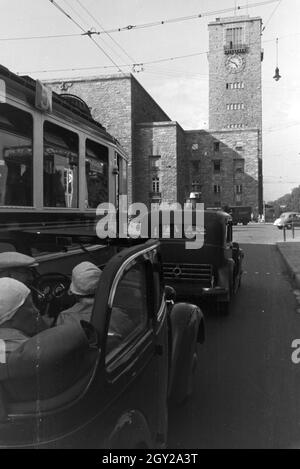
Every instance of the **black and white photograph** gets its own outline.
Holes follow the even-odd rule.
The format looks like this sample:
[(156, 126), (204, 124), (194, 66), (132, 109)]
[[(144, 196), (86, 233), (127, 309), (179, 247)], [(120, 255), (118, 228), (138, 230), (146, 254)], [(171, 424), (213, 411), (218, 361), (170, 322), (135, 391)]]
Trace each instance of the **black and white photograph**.
[(0, 449), (74, 449), (98, 450), (97, 463), (133, 466), (143, 463), (200, 463), (203, 450), (228, 449), (300, 449), (300, 111), (300, 1), (291, 0), (0, 0)]

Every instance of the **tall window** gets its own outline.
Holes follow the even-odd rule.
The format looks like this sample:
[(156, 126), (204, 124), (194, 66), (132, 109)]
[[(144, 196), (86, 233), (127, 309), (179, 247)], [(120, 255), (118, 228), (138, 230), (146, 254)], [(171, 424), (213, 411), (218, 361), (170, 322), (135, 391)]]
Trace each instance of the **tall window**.
[(238, 184), (237, 186), (236, 184), (236, 194), (242, 194), (242, 184)]
[(221, 160), (214, 160), (213, 163), (213, 169), (215, 173), (217, 173), (221, 171)]
[(32, 152), (33, 140), (33, 120), (30, 114), (2, 102), (0, 105), (0, 206), (33, 206), (33, 156)]
[(220, 142), (214, 142), (214, 150), (215, 152), (219, 152), (220, 148)]
[(86, 170), (86, 175), (87, 197), (86, 204), (88, 208), (96, 208), (101, 203), (108, 202), (108, 148), (90, 140), (86, 140), (86, 160), (85, 164)]
[(46, 121), (44, 124), (44, 207), (78, 208), (78, 151), (79, 143), (78, 135), (64, 128)]
[(226, 34), (225, 38), (226, 46), (230, 48), (234, 48), (239, 45), (243, 44), (243, 28), (241, 27), (236, 27), (232, 28), (227, 28), (226, 30)]
[(216, 184), (215, 186), (214, 184), (214, 192), (215, 194), (219, 194), (221, 191), (221, 186)]
[(159, 177), (152, 177), (152, 192), (155, 193), (159, 193), (160, 191), (160, 182)]

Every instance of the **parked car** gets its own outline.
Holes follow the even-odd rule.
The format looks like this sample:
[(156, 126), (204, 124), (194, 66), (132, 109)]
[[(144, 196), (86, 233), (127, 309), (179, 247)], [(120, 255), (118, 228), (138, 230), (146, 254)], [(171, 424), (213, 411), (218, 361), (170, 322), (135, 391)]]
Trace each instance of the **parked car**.
[[(193, 225), (190, 230), (203, 232), (204, 236), (203, 246), (198, 249), (186, 249), (185, 227), (177, 226), (174, 220), (179, 219), (174, 212), (169, 222), (162, 222), (169, 219), (163, 214), (160, 219), (159, 238), (161, 242), (161, 249), (165, 282), (176, 290), (178, 297), (185, 298), (209, 299), (211, 302), (215, 302), (224, 313), (228, 313), (231, 299), (241, 285), (243, 252), (238, 243), (232, 241), (232, 220), (230, 215), (224, 211), (204, 210), (204, 227), (196, 227), (195, 211), (193, 211)], [(176, 236), (178, 229), (182, 234), (181, 238)], [(151, 225), (151, 213), (147, 224)]]
[[(0, 363), (0, 447), (37, 447), (148, 448), (165, 447), (167, 436), (168, 402), (180, 403), (184, 401), (192, 391), (193, 377), (197, 365), (198, 347), (204, 340), (204, 319), (199, 307), (188, 303), (175, 303), (175, 293), (172, 287), (164, 287), (159, 241), (149, 242), (121, 250), (103, 266), (103, 249), (83, 249), (80, 254), (71, 251), (40, 256), (35, 279), (32, 286), (35, 292), (39, 291), (42, 295), (36, 297), (37, 305), (41, 307), (45, 295), (50, 303), (50, 314), (57, 315), (66, 305), (71, 270), (66, 273), (66, 261), (69, 266), (84, 254), (95, 262), (98, 254), (98, 263), (103, 269), (95, 299), (91, 322), (73, 323), (50, 328), (30, 339), (7, 357), (6, 363)], [(125, 317), (129, 319), (129, 327), (123, 328)]]
[(296, 227), (300, 227), (300, 213), (296, 212), (285, 212), (280, 215), (280, 217), (275, 220), (274, 225), (278, 227), (278, 229), (283, 229), (284, 227), (288, 229), (292, 229), (292, 226)]

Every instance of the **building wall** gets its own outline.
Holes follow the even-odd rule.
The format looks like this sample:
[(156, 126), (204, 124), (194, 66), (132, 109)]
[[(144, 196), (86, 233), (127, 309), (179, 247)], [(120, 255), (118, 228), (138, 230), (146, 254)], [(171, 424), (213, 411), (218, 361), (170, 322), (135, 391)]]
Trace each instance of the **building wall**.
[[(152, 176), (157, 175), (160, 180), (161, 195), (160, 198), (161, 202), (175, 203), (176, 201), (183, 205), (188, 187), (188, 167), (185, 156), (185, 133), (176, 122), (157, 122), (153, 123), (145, 123), (137, 124), (137, 149), (139, 156), (136, 162), (137, 186), (137, 199), (149, 206), (151, 202), (158, 202), (154, 193), (151, 199), (152, 185)], [(159, 168), (153, 171), (151, 164), (151, 158), (159, 157)]]
[[(254, 212), (258, 210), (259, 173), (258, 168), (258, 129), (252, 130), (228, 131), (211, 132), (201, 131), (190, 131), (186, 132), (186, 150), (189, 157), (190, 177), (190, 181), (199, 181), (199, 190), (201, 190), (204, 203), (207, 207), (231, 205), (248, 205), (252, 206)], [(215, 173), (214, 169), (214, 160), (220, 161), (220, 171)], [(214, 185), (219, 185), (221, 189), (219, 194), (214, 194)], [(242, 192), (240, 195), (236, 193), (236, 185), (242, 185)], [(244, 172), (238, 172), (236, 169), (244, 165)], [(219, 143), (219, 151), (215, 151), (215, 143)], [(197, 172), (194, 163), (200, 168)], [(242, 149), (237, 149), (237, 147), (242, 147)]]
[(129, 158), (128, 171), (128, 190), (129, 202), (137, 200), (138, 195), (135, 193), (137, 189), (137, 181), (140, 175), (136, 171), (136, 163), (138, 168), (140, 166), (137, 162), (139, 156), (136, 143), (136, 126), (139, 122), (166, 121), (171, 121), (167, 115), (131, 74), (126, 75), (114, 75), (102, 77), (93, 77), (85, 79), (71, 79), (56, 81), (48, 81), (47, 84), (51, 86), (54, 91), (58, 93), (70, 93), (78, 96), (85, 101), (90, 108), (93, 118), (102, 124), (107, 130), (112, 135), (118, 140), (126, 152)]

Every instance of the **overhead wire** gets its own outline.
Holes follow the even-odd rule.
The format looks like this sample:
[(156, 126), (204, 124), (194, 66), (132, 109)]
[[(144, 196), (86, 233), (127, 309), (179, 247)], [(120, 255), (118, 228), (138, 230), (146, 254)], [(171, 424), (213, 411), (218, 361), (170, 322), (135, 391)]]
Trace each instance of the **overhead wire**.
[(69, 14), (54, 0), (49, 0), (52, 5), (54, 6), (71, 21), (82, 31), (84, 32), (84, 33), (107, 58), (112, 62), (119, 71), (119, 72), (124, 73), (120, 66), (115, 63), (115, 62), (110, 56), (94, 39), (73, 17)]
[(103, 26), (95, 16), (84, 6), (80, 0), (76, 0), (76, 1), (81, 7), (95, 22), (101, 29), (103, 33), (107, 35), (111, 40), (127, 57), (134, 62), (135, 62), (135, 59), (125, 50), (123, 46), (120, 45), (118, 41), (117, 41), (112, 37), (110, 33), (106, 32), (105, 33), (105, 28)]
[[(143, 66), (175, 61), (183, 59), (195, 57), (203, 55), (206, 55), (210, 52), (206, 51), (202, 51), (186, 54), (176, 56), (168, 57), (146, 61), (142, 61), (139, 63), (131, 62), (133, 63), (124, 63), (109, 67), (112, 68), (119, 66), (122, 67), (133, 67), (134, 65), (138, 65)], [(74, 67), (62, 69), (33, 70), (24, 72), (22, 73), (48, 73), (64, 71), (77, 71), (90, 70), (94, 69), (109, 68), (106, 66), (88, 66), (86, 67)], [(291, 36), (300, 35), (300, 33), (293, 33), (289, 35), (279, 36), (277, 38), (286, 38)], [(277, 39), (275, 38), (263, 40), (262, 44), (275, 41)], [(256, 44), (258, 40), (251, 42), (249, 42), (249, 46)], [(222, 49), (215, 49), (214, 51), (215, 53), (223, 51), (223, 47)], [(0, 38), (0, 41), (7, 39)]]
[[(56, 6), (68, 19), (72, 21), (82, 30), (82, 34), (64, 35), (48, 35), (17, 37), (0, 38), (0, 41), (8, 41), (45, 39), (56, 38), (68, 37), (86, 35), (90, 35), (111, 34), (115, 32), (125, 31), (129, 31), (141, 28), (152, 27), (156, 25), (160, 25), (179, 22), (185, 21), (193, 19), (200, 19), (204, 17), (207, 17), (229, 12), (234, 10), (233, 7), (225, 9), (206, 12), (183, 17), (179, 17), (167, 20), (163, 20), (149, 23), (145, 23), (140, 25), (129, 25), (124, 27), (114, 28), (109, 30), (95, 31), (88, 31), (83, 29), (78, 22), (75, 21), (63, 8), (59, 6), (55, 0), (49, 0), (52, 4)], [(261, 6), (272, 3), (280, 2), (283, 0), (267, 0), (260, 2), (254, 3), (247, 5), (250, 7), (256, 7)], [(237, 7), (239, 11), (248, 7), (243, 5)]]
[[(187, 21), (195, 19), (200, 19), (204, 17), (218, 15), (218, 14), (227, 13), (235, 10), (235, 7), (231, 7), (229, 8), (223, 9), (205, 12), (192, 15), (177, 17), (169, 19), (145, 23), (134, 25), (131, 24), (124, 27), (114, 28), (107, 30), (103, 31), (103, 33), (110, 33), (110, 34), (118, 32), (149, 28), (162, 25), (175, 23)], [(265, 1), (253, 3), (248, 5), (237, 6), (236, 9), (239, 10), (247, 9), (249, 7), (256, 7), (266, 5), (272, 3), (280, 2), (282, 0), (265, 0)]]

